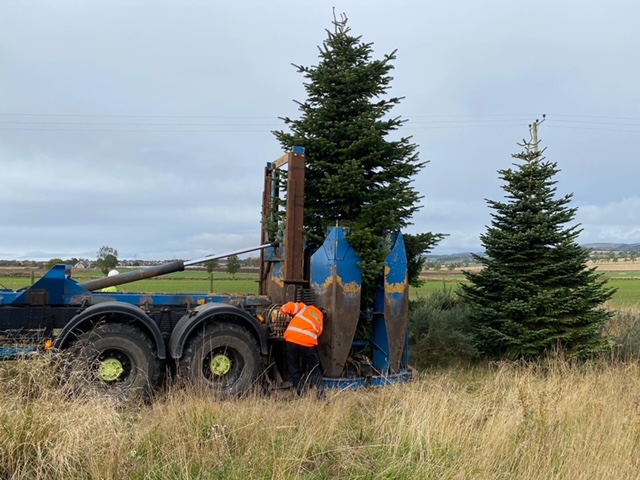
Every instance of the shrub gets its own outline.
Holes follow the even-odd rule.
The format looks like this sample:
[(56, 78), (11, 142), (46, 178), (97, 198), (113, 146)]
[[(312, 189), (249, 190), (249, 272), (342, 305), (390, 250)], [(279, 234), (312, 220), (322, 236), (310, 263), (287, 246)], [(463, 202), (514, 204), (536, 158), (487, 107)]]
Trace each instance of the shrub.
[(604, 330), (605, 335), (608, 337), (612, 350), (612, 358), (615, 360), (627, 361), (640, 359), (640, 311), (631, 309), (624, 309), (616, 311), (613, 317), (607, 324)]
[(412, 302), (409, 316), (410, 328), (410, 352), (412, 364), (417, 368), (423, 368), (433, 366), (443, 366), (470, 362), (478, 358), (478, 351), (476, 347), (467, 308), (453, 290), (445, 286), (442, 291), (437, 291), (428, 296)]

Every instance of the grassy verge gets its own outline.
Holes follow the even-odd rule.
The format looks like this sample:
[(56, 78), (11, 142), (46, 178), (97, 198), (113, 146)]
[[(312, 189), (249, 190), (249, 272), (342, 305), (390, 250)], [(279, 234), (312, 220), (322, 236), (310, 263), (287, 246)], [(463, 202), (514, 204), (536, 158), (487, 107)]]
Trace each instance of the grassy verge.
[(102, 399), (76, 400), (63, 397), (55, 388), (41, 388), (47, 381), (47, 366), (35, 361), (21, 363), (8, 372), (6, 364), (0, 364), (0, 374), (6, 386), (0, 394), (0, 478), (151, 478), (247, 479), (394, 478), (413, 479), (438, 478), (519, 479), (542, 478), (568, 479), (581, 478), (607, 479), (636, 478), (640, 463), (637, 448), (640, 435), (640, 413), (637, 407), (637, 393), (640, 389), (640, 367), (636, 364), (599, 364), (578, 366), (560, 362), (537, 365), (507, 364), (426, 372), (415, 383), (374, 390), (330, 392), (328, 404), (318, 404), (313, 397), (292, 401), (288, 396), (255, 397), (223, 402), (185, 390), (173, 390), (160, 395), (152, 405), (126, 409)]

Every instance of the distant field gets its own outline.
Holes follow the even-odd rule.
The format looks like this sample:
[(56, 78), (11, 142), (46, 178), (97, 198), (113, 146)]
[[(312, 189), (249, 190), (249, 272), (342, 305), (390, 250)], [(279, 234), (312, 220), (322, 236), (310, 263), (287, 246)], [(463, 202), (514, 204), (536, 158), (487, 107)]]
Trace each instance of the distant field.
[[(118, 290), (124, 292), (165, 293), (207, 293), (210, 285), (207, 271), (194, 271), (178, 272), (160, 277), (140, 281), (120, 286)], [(625, 265), (626, 270), (606, 271), (605, 266), (599, 265), (598, 269), (602, 271), (609, 280), (609, 286), (614, 287), (617, 291), (611, 302), (611, 307), (636, 307), (640, 305), (640, 264), (635, 264), (636, 270), (631, 270), (630, 265)], [(233, 277), (225, 272), (214, 272), (214, 292), (220, 294), (258, 294), (258, 276), (257, 272), (239, 272)], [(455, 271), (428, 272), (423, 278), (426, 282), (419, 288), (411, 288), (411, 298), (417, 298), (427, 296), (436, 291), (447, 289), (457, 290), (459, 285), (465, 279), (459, 270)], [(0, 268), (0, 288), (17, 289), (29, 286), (31, 281), (29, 276), (8, 276)], [(78, 270), (73, 272), (73, 277), (81, 283), (88, 280), (101, 277), (102, 273), (95, 270)], [(36, 281), (45, 272), (37, 269), (34, 275)], [(129, 270), (120, 269), (121, 274)]]
[[(187, 293), (205, 293), (209, 291), (210, 284), (209, 275), (206, 271), (188, 270), (150, 279), (142, 280), (119, 286), (118, 290), (122, 292)], [(214, 272), (214, 293), (245, 294), (258, 294), (258, 273), (239, 272), (233, 276), (225, 272)], [(20, 272), (20, 276), (8, 276), (0, 270), (0, 288), (17, 289), (29, 286), (32, 279)], [(104, 276), (99, 270), (73, 270), (72, 277), (80, 283)], [(37, 269), (34, 274), (34, 279), (38, 280), (45, 272)], [(119, 269), (120, 274), (134, 269)]]
[[(610, 302), (612, 307), (635, 307), (640, 306), (640, 272), (635, 272), (626, 275), (622, 274), (610, 274), (607, 272), (606, 277), (609, 279), (608, 286), (618, 289)], [(431, 277), (419, 289), (412, 289), (411, 294), (413, 298), (422, 297), (429, 295), (435, 291), (441, 291), (446, 288), (456, 291), (463, 280), (463, 277), (459, 275), (451, 275), (439, 279)]]
[[(610, 303), (612, 307), (617, 308), (623, 307), (626, 308), (640, 306), (640, 276), (630, 279), (618, 278), (609, 278), (608, 286), (618, 289)], [(424, 285), (417, 289), (412, 289), (411, 294), (412, 298), (415, 298), (427, 296), (436, 291), (441, 291), (446, 288), (456, 291), (461, 283), (461, 279), (447, 279), (439, 281), (433, 280), (426, 281)]]

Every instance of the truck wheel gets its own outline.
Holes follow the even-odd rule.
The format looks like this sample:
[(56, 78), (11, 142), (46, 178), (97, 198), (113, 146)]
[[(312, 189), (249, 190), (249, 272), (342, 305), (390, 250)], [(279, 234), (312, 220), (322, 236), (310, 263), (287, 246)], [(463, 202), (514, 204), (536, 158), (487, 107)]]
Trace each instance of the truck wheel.
[(198, 388), (207, 388), (224, 398), (243, 394), (251, 388), (259, 374), (260, 362), (257, 343), (252, 335), (245, 329), (237, 325), (229, 323), (205, 325), (200, 332), (189, 340), (185, 346), (184, 353), (178, 364), (179, 375), (192, 385)]
[(159, 384), (162, 376), (162, 363), (157, 357), (154, 345), (150, 338), (137, 328), (124, 324), (114, 323), (101, 325), (80, 336), (67, 352), (68, 363), (66, 380), (74, 390), (82, 392), (104, 394), (125, 400), (148, 397), (152, 389)]

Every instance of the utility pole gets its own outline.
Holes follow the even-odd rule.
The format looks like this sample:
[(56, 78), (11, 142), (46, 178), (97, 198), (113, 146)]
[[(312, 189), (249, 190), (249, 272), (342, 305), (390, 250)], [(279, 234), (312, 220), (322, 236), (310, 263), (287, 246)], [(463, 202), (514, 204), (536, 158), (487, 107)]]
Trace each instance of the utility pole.
[(530, 125), (530, 129), (531, 133), (533, 149), (536, 154), (540, 153), (539, 152), (538, 128), (539, 125), (544, 122), (546, 118), (546, 114), (543, 114), (541, 121), (537, 119)]

